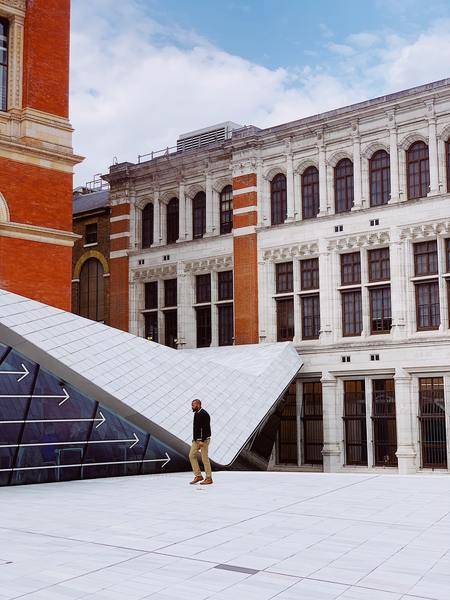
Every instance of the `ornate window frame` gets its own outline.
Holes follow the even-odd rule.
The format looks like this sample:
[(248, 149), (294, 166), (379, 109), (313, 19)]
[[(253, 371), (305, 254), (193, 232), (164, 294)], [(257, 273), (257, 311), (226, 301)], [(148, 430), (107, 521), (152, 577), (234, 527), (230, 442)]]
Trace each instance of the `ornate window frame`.
[(26, 8), (26, 0), (0, 0), (0, 16), (4, 18), (8, 19), (10, 25), (9, 29), (8, 52), (8, 95), (7, 112), (14, 110), (22, 110), (23, 70), (23, 55), (24, 33), (24, 24)]

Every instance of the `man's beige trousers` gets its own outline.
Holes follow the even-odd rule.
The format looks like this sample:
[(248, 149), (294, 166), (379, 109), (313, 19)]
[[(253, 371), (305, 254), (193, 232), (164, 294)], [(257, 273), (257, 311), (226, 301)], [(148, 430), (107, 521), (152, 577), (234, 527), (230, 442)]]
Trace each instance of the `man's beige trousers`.
[(212, 478), (212, 474), (210, 461), (208, 455), (208, 450), (210, 441), (209, 437), (203, 444), (201, 450), (198, 445), (198, 441), (193, 441), (191, 447), (189, 455), (190, 462), (195, 476), (201, 476), (201, 472), (198, 461), (197, 457), (199, 450), (201, 451), (201, 456), (205, 472), (206, 478)]

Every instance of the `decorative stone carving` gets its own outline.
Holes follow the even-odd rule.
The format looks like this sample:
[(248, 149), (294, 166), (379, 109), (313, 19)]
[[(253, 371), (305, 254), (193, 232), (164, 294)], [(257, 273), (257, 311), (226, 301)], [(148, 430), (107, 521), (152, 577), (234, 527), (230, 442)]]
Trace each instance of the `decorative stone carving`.
[(187, 261), (184, 265), (184, 272), (194, 274), (215, 271), (233, 269), (233, 260), (231, 255), (227, 256), (216, 257), (201, 259), (193, 261)]
[(389, 231), (378, 231), (370, 233), (339, 238), (330, 241), (328, 245), (328, 250), (345, 250), (353, 248), (358, 248), (388, 244), (390, 240), (390, 235)]
[(278, 261), (283, 260), (289, 260), (293, 258), (302, 258), (312, 256), (316, 256), (318, 253), (318, 242), (311, 242), (311, 243), (291, 245), (289, 246), (274, 248), (266, 250), (263, 255), (264, 260)]

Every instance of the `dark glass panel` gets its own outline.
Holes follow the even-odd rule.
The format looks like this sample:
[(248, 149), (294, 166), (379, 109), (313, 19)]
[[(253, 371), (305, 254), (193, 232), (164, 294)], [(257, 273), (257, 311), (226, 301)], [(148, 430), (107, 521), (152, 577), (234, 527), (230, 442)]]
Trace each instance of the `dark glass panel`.
[(318, 339), (320, 331), (320, 305), (319, 294), (303, 296), (301, 298), (302, 322), (302, 339)]
[(369, 162), (370, 184), (370, 206), (377, 206), (387, 204), (390, 198), (390, 158), (388, 153), (384, 150), (380, 150), (375, 152)]
[(233, 271), (223, 271), (218, 273), (218, 301), (227, 300), (233, 300)]
[(304, 171), (301, 178), (302, 192), (302, 219), (308, 219), (316, 217), (319, 212), (320, 207), (319, 184), (319, 173), (316, 167), (312, 166)]
[(374, 462), (376, 466), (397, 466), (398, 461), (395, 453), (397, 449), (396, 420), (395, 387), (393, 379), (377, 379), (373, 381), (373, 402), (372, 411), (374, 446)]
[(154, 241), (153, 237), (154, 231), (154, 207), (152, 203), (148, 203), (142, 211), (142, 248), (148, 248), (152, 245)]
[(167, 244), (175, 243), (179, 237), (179, 202), (178, 198), (172, 198), (169, 202), (167, 206), (166, 220), (167, 222)]
[(205, 307), (200, 307), (196, 308), (197, 332), (197, 348), (205, 347), (209, 347), (211, 344), (211, 309), (210, 305)]
[(305, 382), (303, 385), (303, 399), (302, 412), (303, 434), (303, 459), (305, 464), (323, 464), (323, 459), (322, 451), (323, 447), (323, 417), (322, 394), (322, 386), (320, 382)]
[(353, 291), (341, 292), (342, 306), (343, 336), (356, 336), (361, 335), (362, 327), (362, 315), (361, 290), (351, 290)]
[(144, 314), (144, 320), (145, 328), (144, 337), (147, 339), (157, 343), (159, 338), (158, 333), (158, 311), (153, 312)]
[(446, 422), (444, 384), (442, 377), (434, 377), (432, 378), (419, 378), (419, 418), (421, 433), (422, 466), (426, 468), (447, 468), (447, 451)]
[(85, 244), (92, 244), (97, 243), (97, 223), (89, 223), (91, 224), (86, 224), (85, 229)]
[(177, 310), (168, 310), (164, 312), (164, 323), (165, 345), (176, 349), (177, 347), (178, 330), (177, 327), (178, 323), (177, 316)]
[(433, 239), (433, 241), (414, 243), (414, 257), (415, 275), (418, 276), (432, 275), (438, 273), (438, 264), (437, 241)]
[(198, 192), (195, 196), (192, 202), (193, 233), (194, 239), (203, 237), (206, 231), (206, 196), (204, 192)]
[(360, 252), (355, 252), (351, 253), (341, 254), (341, 285), (350, 285), (359, 284), (361, 281), (361, 273)]
[(292, 298), (287, 299), (280, 299), (276, 301), (277, 315), (277, 341), (289, 341), (293, 339), (294, 335), (294, 302)]
[(319, 258), (314, 258), (312, 259), (305, 259), (300, 261), (301, 286), (301, 290), (303, 291), (319, 289)]
[(353, 169), (353, 163), (348, 159), (343, 159), (336, 165), (334, 174), (335, 180), (335, 207), (336, 213), (346, 212), (350, 211), (353, 205), (354, 196)]
[(95, 321), (104, 321), (104, 274), (103, 267), (99, 260), (90, 257), (83, 265), (80, 273), (79, 294), (79, 300), (80, 304), (79, 311), (79, 315)]
[(234, 332), (233, 313), (233, 304), (222, 304), (217, 306), (218, 312), (219, 346), (232, 345), (233, 343)]
[(226, 234), (232, 232), (233, 222), (233, 191), (231, 185), (226, 185), (223, 189), (220, 195), (220, 234)]
[(145, 283), (145, 309), (154, 309), (158, 308), (158, 283), (159, 282), (155, 281)]
[(439, 284), (436, 280), (431, 282), (417, 283), (415, 287), (416, 291), (416, 308), (417, 330), (429, 330), (438, 329), (440, 324)]
[(211, 276), (209, 273), (207, 274), (196, 275), (196, 303), (206, 303), (211, 301)]
[(9, 24), (8, 19), (0, 18), (0, 110), (5, 112), (8, 108), (8, 66)]
[(367, 434), (366, 415), (365, 392), (365, 382), (360, 380), (344, 381), (344, 418), (346, 445), (346, 464), (351, 465), (363, 465), (367, 466)]
[(279, 464), (298, 464), (297, 435), (297, 414), (296, 391), (296, 383), (294, 382), (289, 387), (282, 402), (280, 424), (278, 434), (278, 449), (277, 456)]
[(388, 280), (390, 279), (390, 257), (389, 248), (381, 248), (379, 249), (373, 249), (368, 251), (369, 282), (372, 282)]
[(167, 307), (177, 306), (177, 279), (169, 279), (164, 281), (164, 306)]
[(391, 302), (391, 297), (390, 286), (369, 288), (370, 300), (371, 326), (371, 334), (384, 333), (389, 333), (392, 325)]
[(429, 168), (429, 162), (428, 147), (423, 141), (419, 141), (412, 144), (406, 153), (407, 173), (408, 198), (412, 199), (424, 197), (428, 194), (430, 181)]

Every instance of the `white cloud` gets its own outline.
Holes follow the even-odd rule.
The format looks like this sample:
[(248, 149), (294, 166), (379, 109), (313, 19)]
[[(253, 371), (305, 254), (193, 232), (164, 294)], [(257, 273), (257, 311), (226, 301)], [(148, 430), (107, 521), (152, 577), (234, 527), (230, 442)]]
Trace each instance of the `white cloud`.
[(371, 45), (366, 33), (346, 39), (346, 51), (335, 54), (331, 66), (314, 64), (302, 69), (269, 69), (221, 50), (196, 34), (176, 27), (168, 29), (148, 17), (135, 0), (122, 3), (112, 0), (79, 0), (73, 6), (71, 99), (71, 118), (76, 131), (74, 139), (75, 150), (88, 158), (77, 169), (77, 183), (81, 184), (97, 172), (106, 172), (113, 159), (136, 161), (137, 155), (175, 144), (179, 133), (227, 120), (266, 127), (341, 106), (376, 95), (443, 77), (450, 60), (450, 36), (448, 24), (424, 33), (415, 40), (404, 40), (389, 32), (371, 34), (380, 40)]

